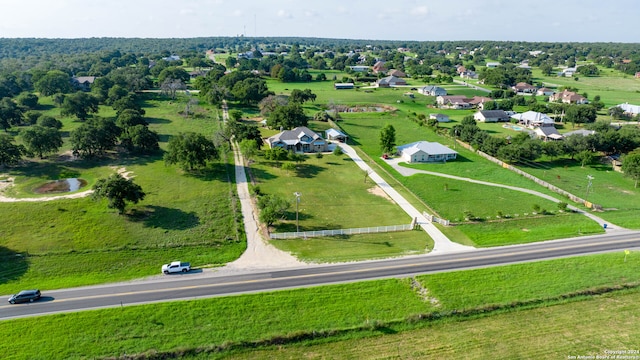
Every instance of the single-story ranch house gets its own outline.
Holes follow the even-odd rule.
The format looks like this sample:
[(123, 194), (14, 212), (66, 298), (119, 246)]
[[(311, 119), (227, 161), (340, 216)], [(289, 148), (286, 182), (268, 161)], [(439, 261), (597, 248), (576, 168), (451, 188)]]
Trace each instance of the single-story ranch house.
[(402, 85), (406, 85), (406, 81), (400, 78), (393, 76), (388, 76), (378, 80), (376, 83), (378, 87), (388, 87)]
[(418, 92), (426, 96), (443, 96), (447, 95), (447, 91), (444, 88), (436, 86), (423, 86), (425, 87), (418, 88)]
[(503, 110), (482, 110), (474, 113), (474, 120), (482, 122), (506, 122), (510, 121), (510, 116)]
[(266, 141), (271, 148), (280, 147), (286, 150), (290, 151), (307, 153), (324, 152), (328, 151), (328, 143), (319, 135), (306, 127), (298, 127), (291, 130), (286, 130), (268, 138)]
[(633, 116), (640, 114), (640, 106), (638, 105), (634, 105), (627, 103), (623, 103), (625, 104), (620, 104), (616, 106), (620, 108), (621, 108), (625, 113), (630, 115)]
[(543, 113), (532, 111), (525, 111), (527, 112), (512, 115), (511, 118), (515, 119), (520, 124), (533, 129), (537, 127), (554, 127), (554, 120), (547, 115)]
[(424, 162), (445, 162), (448, 160), (455, 160), (458, 153), (441, 144), (436, 142), (420, 141), (396, 147), (402, 159), (409, 163)]

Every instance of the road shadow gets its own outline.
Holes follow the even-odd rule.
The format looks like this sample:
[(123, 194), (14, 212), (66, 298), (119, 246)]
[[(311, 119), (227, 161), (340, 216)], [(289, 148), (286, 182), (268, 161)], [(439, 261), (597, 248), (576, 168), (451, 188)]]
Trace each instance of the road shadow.
[(29, 267), (29, 262), (28, 255), (20, 253), (5, 247), (0, 246), (0, 284), (16, 280), (22, 277), (27, 271)]

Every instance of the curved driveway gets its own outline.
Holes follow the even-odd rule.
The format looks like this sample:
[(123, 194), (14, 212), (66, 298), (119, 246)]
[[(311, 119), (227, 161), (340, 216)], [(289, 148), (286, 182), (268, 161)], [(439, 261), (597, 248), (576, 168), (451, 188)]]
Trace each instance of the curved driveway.
[(343, 143), (336, 144), (362, 169), (369, 173), (369, 178), (376, 182), (383, 190), (388, 195), (413, 219), (417, 219), (417, 224), (424, 230), (425, 230), (434, 241), (433, 253), (451, 252), (456, 251), (473, 250), (473, 247), (462, 245), (451, 241), (432, 223), (428, 221), (426, 217), (411, 204), (374, 171), (367, 163), (363, 161), (352, 147)]
[[(403, 176), (410, 176), (416, 174), (425, 174), (435, 176), (448, 178), (456, 180), (479, 184), (488, 186), (499, 187), (526, 193), (558, 203), (562, 201), (554, 197), (534, 190), (507, 185), (478, 180), (447, 174), (435, 172), (404, 167), (398, 163), (405, 161), (400, 158), (392, 158), (386, 162)], [(614, 225), (592, 213), (586, 212), (572, 205), (568, 205), (568, 208), (574, 211), (584, 215), (601, 224), (609, 224), (605, 230), (608, 233), (624, 230), (626, 229)]]

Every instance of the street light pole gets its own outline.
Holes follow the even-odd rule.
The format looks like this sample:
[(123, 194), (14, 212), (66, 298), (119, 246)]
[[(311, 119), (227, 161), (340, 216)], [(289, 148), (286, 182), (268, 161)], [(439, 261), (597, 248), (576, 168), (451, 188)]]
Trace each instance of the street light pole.
[(295, 232), (299, 232), (299, 206), (301, 193), (299, 192), (294, 192), (294, 194), (296, 197), (296, 225), (297, 231)]
[(589, 194), (589, 192), (592, 186), (592, 181), (594, 178), (593, 176), (589, 175), (587, 175), (588, 182), (586, 191), (585, 200), (586, 202)]

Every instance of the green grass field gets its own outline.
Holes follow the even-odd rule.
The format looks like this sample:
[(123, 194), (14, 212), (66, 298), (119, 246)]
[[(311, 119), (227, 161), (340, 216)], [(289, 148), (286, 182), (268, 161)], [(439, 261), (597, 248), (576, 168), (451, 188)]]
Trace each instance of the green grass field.
[(596, 95), (600, 95), (602, 101), (607, 108), (623, 103), (628, 102), (631, 104), (640, 104), (640, 80), (635, 78), (631, 75), (627, 75), (613, 69), (607, 69), (601, 68), (601, 76), (587, 77), (578, 75), (578, 81), (570, 77), (544, 76), (539, 69), (535, 68), (532, 72), (534, 82), (542, 82), (547, 86), (568, 86), (578, 88), (580, 94), (587, 92), (590, 100)]
[[(566, 318), (551, 309), (561, 309), (575, 315), (578, 308), (584, 313), (603, 316), (576, 316), (582, 321), (589, 320), (591, 325), (585, 336), (595, 336), (614, 324), (627, 327), (622, 320), (627, 315), (629, 324), (633, 324), (635, 303), (640, 295), (635, 287), (630, 294), (616, 289), (637, 286), (640, 279), (640, 258), (638, 252), (631, 252), (625, 260), (623, 252), (420, 276), (414, 279), (392, 279), (256, 294), (99, 310), (39, 317), (34, 327), (34, 319), (19, 319), (3, 322), (9, 326), (0, 327), (0, 335), (4, 339), (0, 348), (7, 359), (69, 359), (131, 355), (144, 353), (185, 358), (220, 358), (243, 352), (254, 358), (282, 358), (276, 351), (305, 351), (311, 345), (320, 352), (333, 348), (335, 358), (348, 358), (354, 348), (361, 348), (374, 338), (388, 345), (386, 351), (391, 354), (403, 343), (428, 330), (451, 341), (424, 350), (433, 357), (446, 357), (465, 343), (470, 357), (486, 354), (489, 338), (482, 335), (486, 328), (503, 338), (498, 357), (504, 358), (517, 353), (523, 358), (532, 358), (539, 354), (555, 354), (577, 346), (567, 346), (566, 338), (553, 336), (559, 329), (567, 327)], [(520, 346), (524, 330), (530, 336), (531, 328), (509, 331), (512, 323), (528, 324), (532, 314), (544, 314), (544, 326), (536, 329), (536, 336), (542, 337), (543, 351), (537, 346)], [(635, 336), (621, 336), (617, 330), (608, 338), (594, 344), (595, 348), (608, 345), (631, 346), (635, 344)], [(339, 340), (344, 340), (353, 345), (338, 350)], [(270, 344), (279, 344), (279, 350), (266, 351)], [(612, 291), (619, 295), (591, 296)], [(455, 328), (464, 329), (466, 338), (456, 332)], [(623, 304), (612, 307), (613, 311), (601, 304)], [(365, 352), (359, 358), (376, 357)]]
[[(634, 229), (640, 228), (640, 220), (636, 215), (640, 205), (639, 190), (634, 187), (634, 181), (619, 172), (613, 171), (610, 165), (600, 164), (589, 165), (582, 167), (575, 161), (559, 159), (552, 163), (542, 161), (526, 164), (529, 166), (520, 166), (521, 169), (550, 183), (575, 194), (603, 207), (605, 211), (597, 212), (599, 216), (617, 225)], [(593, 176), (592, 187), (586, 192), (589, 183), (588, 176)]]
[(426, 325), (414, 330), (403, 331), (394, 327), (371, 331), (363, 338), (342, 340), (333, 342), (321, 341), (290, 345), (276, 345), (261, 349), (235, 352), (229, 355), (213, 356), (204, 352), (201, 356), (188, 357), (192, 359), (219, 358), (240, 360), (261, 359), (421, 359), (521, 359), (541, 358), (550, 359), (565, 359), (571, 356), (613, 358), (611, 349), (635, 350), (640, 333), (636, 308), (640, 297), (640, 293), (636, 291), (631, 293), (601, 296), (579, 302), (571, 302), (531, 309), (508, 311), (487, 317), (446, 321)]
[[(107, 207), (106, 202), (96, 202), (87, 197), (79, 199), (40, 202), (0, 203), (0, 258), (0, 294), (8, 294), (23, 288), (35, 287), (51, 289), (132, 279), (158, 273), (160, 264), (177, 259), (191, 262), (196, 266), (217, 266), (236, 259), (246, 247), (237, 208), (233, 169), (225, 159), (198, 173), (186, 174), (174, 166), (166, 166), (161, 156), (130, 158), (124, 156), (92, 161), (72, 161), (58, 162), (51, 160), (10, 169), (7, 174), (15, 178), (16, 186), (6, 193), (18, 197), (38, 197), (33, 192), (34, 188), (49, 181), (69, 177), (86, 179), (87, 185), (79, 191), (89, 189), (97, 179), (113, 173), (119, 168), (125, 168), (147, 194), (144, 201), (131, 207), (128, 215), (122, 216)], [(160, 133), (162, 147), (166, 146), (169, 136), (184, 131), (200, 131), (211, 134), (217, 126), (217, 111), (210, 111), (206, 117), (186, 119), (177, 114), (183, 107), (179, 100), (170, 101), (149, 93), (145, 99), (148, 122)], [(77, 122), (65, 118), (63, 131)]]
[[(412, 220), (404, 211), (391, 200), (369, 179), (365, 182), (364, 172), (346, 155), (325, 154), (322, 159), (310, 154), (304, 163), (298, 165), (296, 170), (288, 172), (284, 170), (276, 162), (259, 160), (251, 165), (252, 172), (261, 191), (267, 194), (275, 194), (290, 201), (291, 205), (284, 220), (275, 224), (273, 232), (289, 232), (296, 231), (295, 197), (292, 192), (302, 193), (298, 211), (300, 231), (328, 230), (409, 224)], [(271, 240), (272, 244), (281, 249), (289, 251), (305, 260), (314, 262), (358, 260), (421, 253), (433, 247), (433, 243), (427, 234), (421, 231), (409, 231), (368, 235), (359, 235), (336, 237), (282, 240)]]

